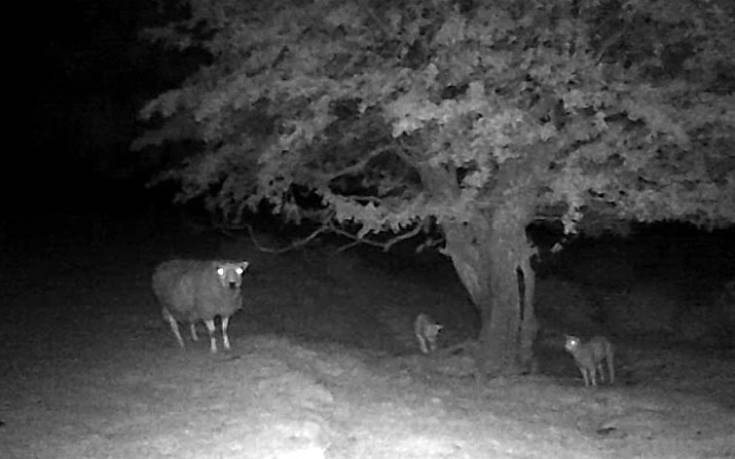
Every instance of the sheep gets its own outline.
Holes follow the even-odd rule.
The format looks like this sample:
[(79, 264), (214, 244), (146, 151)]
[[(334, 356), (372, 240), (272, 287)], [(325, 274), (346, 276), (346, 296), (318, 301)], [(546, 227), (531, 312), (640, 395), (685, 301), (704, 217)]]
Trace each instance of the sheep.
[(218, 260), (206, 261), (174, 259), (162, 263), (157, 266), (152, 277), (152, 285), (153, 291), (162, 308), (162, 316), (169, 324), (180, 347), (185, 348), (184, 343), (179, 331), (178, 322), (189, 322), (192, 340), (197, 341), (196, 322), (203, 321), (207, 328), (210, 340), (210, 353), (217, 353), (214, 318), (220, 315), (224, 349), (229, 350), (230, 344), (227, 329), (230, 317), (242, 307), (241, 287), (243, 274), (249, 265), (248, 261), (232, 261)]

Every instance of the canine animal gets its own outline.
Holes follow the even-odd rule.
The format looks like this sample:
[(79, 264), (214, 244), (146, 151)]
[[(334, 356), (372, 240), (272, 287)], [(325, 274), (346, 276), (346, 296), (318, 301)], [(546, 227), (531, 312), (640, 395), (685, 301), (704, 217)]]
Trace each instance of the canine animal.
[(442, 330), (443, 326), (431, 318), (428, 314), (420, 313), (416, 318), (414, 324), (414, 331), (421, 350), (425, 354), (435, 351), (438, 334)]
[(210, 351), (216, 354), (217, 348), (215, 337), (215, 317), (220, 315), (223, 344), (226, 350), (231, 349), (227, 329), (230, 317), (242, 307), (242, 296), (241, 291), (243, 274), (250, 264), (246, 261), (227, 261), (221, 260), (207, 261), (175, 259), (158, 264), (152, 278), (152, 288), (162, 308), (162, 316), (168, 323), (179, 345), (184, 348), (184, 343), (179, 331), (178, 322), (188, 322), (193, 341), (197, 341), (196, 324), (199, 320), (205, 323), (210, 339)]
[(615, 378), (614, 363), (614, 347), (608, 339), (602, 336), (596, 336), (592, 338), (584, 344), (579, 337), (566, 335), (565, 348), (573, 357), (579, 370), (582, 375), (586, 387), (590, 385), (597, 386), (597, 377), (598, 373), (600, 377), (600, 382), (605, 382), (605, 377), (602, 363), (604, 359), (607, 363), (609, 379), (610, 384), (614, 383)]

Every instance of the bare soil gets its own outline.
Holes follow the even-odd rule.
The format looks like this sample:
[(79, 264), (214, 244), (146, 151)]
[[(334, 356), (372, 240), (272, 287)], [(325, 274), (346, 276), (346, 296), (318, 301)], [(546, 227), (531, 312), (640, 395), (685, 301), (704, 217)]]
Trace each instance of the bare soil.
[[(663, 339), (618, 340), (620, 377), (616, 385), (585, 388), (572, 361), (553, 332), (545, 337), (539, 348), (539, 374), (492, 379), (479, 386), (473, 378), (470, 359), (458, 345), (477, 331), (476, 315), (447, 260), (351, 252), (335, 255), (328, 250), (312, 249), (276, 256), (257, 252), (247, 241), (183, 233), (166, 219), (128, 217), (105, 220), (84, 216), (56, 220), (51, 229), (20, 222), (6, 225), (0, 255), (0, 405), (0, 458), (603, 458), (612, 457), (691, 458), (735, 457), (735, 352), (731, 349), (674, 345)], [(210, 355), (206, 338), (179, 350), (149, 290), (152, 267), (163, 259), (182, 256), (244, 258), (252, 262), (245, 285), (245, 308), (231, 320), (232, 351)], [(419, 311), (429, 312), (446, 325), (440, 352), (430, 356), (420, 355), (409, 325)], [(547, 278), (546, 292), (557, 286)]]

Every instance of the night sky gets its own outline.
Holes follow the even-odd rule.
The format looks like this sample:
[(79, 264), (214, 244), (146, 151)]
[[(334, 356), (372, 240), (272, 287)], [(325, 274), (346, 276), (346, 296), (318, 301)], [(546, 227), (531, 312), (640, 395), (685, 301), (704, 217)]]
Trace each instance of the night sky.
[(146, 26), (165, 19), (156, 9), (155, 1), (135, 0), (120, 2), (75, 1), (48, 3), (22, 58), (27, 60), (21, 80), (31, 97), (22, 104), (30, 107), (30, 133), (22, 152), (11, 154), (14, 167), (5, 169), (5, 185), (25, 192), (13, 193), (6, 210), (32, 213), (70, 208), (78, 209), (114, 204), (127, 194), (127, 201), (151, 175), (156, 166), (145, 153), (130, 152), (130, 142), (141, 132), (142, 126), (136, 119), (138, 109), (158, 92), (174, 86), (188, 72), (182, 66), (187, 61), (164, 51), (140, 39), (139, 32)]

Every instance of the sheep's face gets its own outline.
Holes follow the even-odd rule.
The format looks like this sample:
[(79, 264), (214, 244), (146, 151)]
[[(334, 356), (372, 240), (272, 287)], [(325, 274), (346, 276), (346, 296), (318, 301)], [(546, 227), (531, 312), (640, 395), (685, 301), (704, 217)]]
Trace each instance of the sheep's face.
[(239, 289), (242, 283), (242, 275), (250, 264), (246, 261), (241, 262), (224, 262), (219, 264), (216, 271), (221, 284), (224, 288), (235, 289)]

